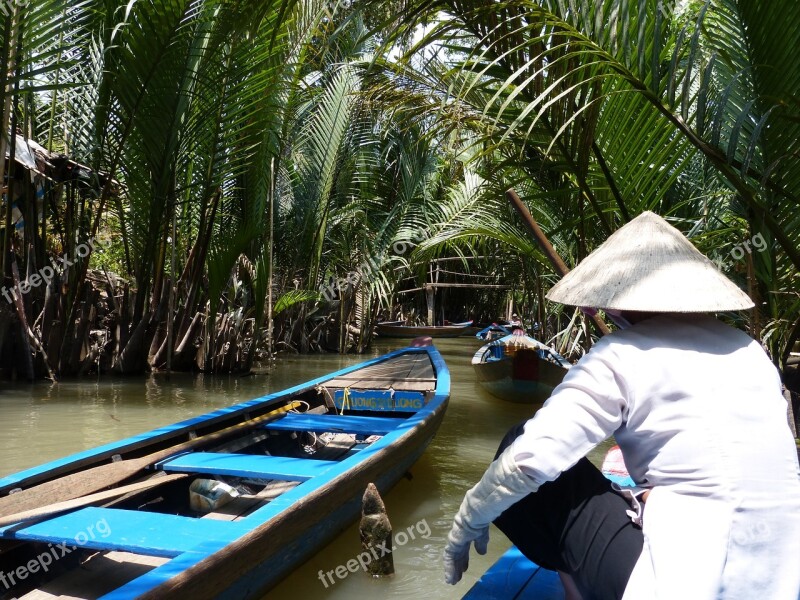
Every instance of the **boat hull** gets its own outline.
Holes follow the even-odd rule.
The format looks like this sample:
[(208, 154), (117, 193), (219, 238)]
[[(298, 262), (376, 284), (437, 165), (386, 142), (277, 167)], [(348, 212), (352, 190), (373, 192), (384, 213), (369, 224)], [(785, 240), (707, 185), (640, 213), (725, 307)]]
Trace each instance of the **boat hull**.
[[(567, 371), (565, 367), (539, 357), (533, 349), (525, 348), (519, 351), (513, 356), (504, 356), (498, 359), (493, 359), (493, 344), (487, 344), (477, 351), (472, 362), (477, 381), (491, 395), (509, 402), (536, 404), (543, 403), (551, 394), (556, 386), (560, 384)], [(513, 339), (513, 336), (507, 336), (498, 341)]]
[[(361, 509), (361, 498), (368, 484), (373, 482), (382, 494), (392, 488), (422, 454), (432, 439), (444, 416), (446, 406), (428, 419), (421, 431), (409, 432), (409, 439), (399, 440), (379, 456), (373, 457), (354, 470), (307, 496), (302, 505), (281, 519), (266, 523), (232, 545), (224, 552), (217, 553), (142, 596), (143, 600), (198, 598), (215, 598), (235, 600), (242, 598), (259, 598), (323, 546), (333, 539), (359, 517)], [(344, 557), (344, 562), (357, 556), (354, 545), (353, 556)]]
[[(158, 470), (184, 472), (209, 463), (218, 470), (223, 461), (239, 470), (265, 464), (296, 485), (229, 523), (171, 513), (153, 513), (136, 509), (83, 509), (115, 518), (120, 527), (105, 545), (86, 545), (86, 550), (126, 551), (165, 559), (159, 566), (100, 596), (105, 600), (137, 598), (259, 598), (359, 517), (363, 493), (371, 482), (383, 493), (391, 489), (424, 452), (440, 426), (449, 402), (450, 375), (440, 354), (431, 346), (400, 350), (281, 392), (60, 460), (0, 480), (0, 494), (16, 487), (25, 488), (71, 473), (106, 464), (115, 455), (124, 461), (170, 447), (188, 437), (203, 436), (246, 419), (246, 434), (267, 440), (284, 439), (293, 431), (361, 431), (363, 437), (339, 459), (327, 460), (282, 457), (291, 455), (264, 453), (243, 454), (238, 450), (189, 451), (158, 462)], [(253, 430), (248, 421), (292, 400), (317, 398), (319, 411), (280, 415)], [(29, 528), (24, 524), (0, 529), (0, 536), (32, 543), (58, 543), (51, 533), (33, 532), (38, 523)], [(80, 521), (80, 511), (53, 518), (51, 530), (64, 530), (65, 520)], [(178, 531), (159, 534), (157, 524), (170, 521), (190, 534), (190, 541)], [(125, 526), (125, 518), (144, 523), (140, 530)], [(317, 428), (299, 429), (299, 421), (312, 421)], [(156, 537), (161, 544), (157, 551), (151, 543)], [(174, 547), (169, 547), (171, 534), (177, 539)], [(262, 474), (255, 479), (276, 479)], [(393, 374), (405, 373), (400, 380)]]
[(440, 326), (408, 326), (401, 323), (403, 322), (379, 323), (376, 326), (376, 331), (380, 337), (410, 338), (426, 336), (434, 338), (450, 338), (459, 337), (465, 333), (472, 325), (472, 321), (450, 325)]
[(533, 404), (542, 403), (550, 396), (553, 390), (563, 378), (563, 374), (557, 372), (540, 381), (532, 381), (516, 379), (513, 375), (511, 361), (498, 361), (498, 363), (485, 364), (474, 367), (477, 379), (482, 388), (492, 395), (508, 402)]

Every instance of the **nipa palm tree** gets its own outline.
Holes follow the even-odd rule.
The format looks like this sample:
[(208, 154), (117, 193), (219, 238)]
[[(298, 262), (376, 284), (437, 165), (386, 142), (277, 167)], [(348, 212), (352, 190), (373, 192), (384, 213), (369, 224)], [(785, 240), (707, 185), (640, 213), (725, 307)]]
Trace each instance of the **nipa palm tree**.
[[(761, 234), (766, 247), (724, 265), (729, 274), (747, 287), (759, 304), (748, 326), (768, 344), (776, 363), (782, 363), (800, 333), (797, 294), (792, 282), (800, 266), (800, 234), (796, 204), (800, 170), (797, 161), (800, 71), (790, 57), (800, 38), (795, 3), (770, 4), (769, 11), (751, 1), (714, 0), (676, 3), (619, 0), (566, 2), (517, 0), (488, 3), (428, 0), (411, 3), (396, 35), (407, 40), (409, 31), (428, 23), (426, 36), (409, 52), (404, 66), (387, 65), (411, 90), (395, 103), (413, 102), (418, 115), (436, 110), (448, 130), (467, 130), (476, 140), (475, 170), (491, 183), (485, 194), (496, 215), (497, 239), (509, 215), (496, 206), (504, 187), (519, 187), (568, 262), (578, 260), (627, 219), (649, 208), (670, 217), (709, 254), (726, 255)], [(424, 48), (438, 50), (439, 59), (427, 61), (423, 72), (412, 61)]]

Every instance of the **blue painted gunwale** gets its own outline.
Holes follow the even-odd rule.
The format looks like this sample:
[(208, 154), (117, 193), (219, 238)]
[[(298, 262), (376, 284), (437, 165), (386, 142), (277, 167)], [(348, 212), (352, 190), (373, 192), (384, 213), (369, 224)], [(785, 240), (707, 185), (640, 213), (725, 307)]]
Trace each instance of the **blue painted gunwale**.
[[(392, 486), (417, 459), (428, 445), (444, 415), (449, 397), (450, 383), (449, 372), (441, 356), (434, 347), (401, 349), (272, 394), (94, 449), (83, 452), (4, 478), (0, 483), (5, 489), (55, 469), (62, 469), (78, 461), (94, 458), (97, 465), (113, 454), (140, 447), (148, 440), (164, 439), (200, 426), (216, 424), (220, 427), (230, 424), (224, 422), (280, 402), (288, 396), (300, 393), (327, 381), (404, 354), (426, 353), (432, 362), (437, 380), (434, 396), (423, 408), (405, 419), (396, 419), (398, 426), (369, 446), (336, 463), (237, 522), (229, 523), (213, 532), (203, 524), (199, 529), (210, 535), (192, 547), (176, 543), (175, 552), (168, 548), (150, 549), (142, 552), (160, 556), (175, 556), (170, 561), (104, 596), (105, 600), (133, 598), (152, 593), (153, 597), (166, 597), (157, 588), (168, 583), (171, 578), (199, 565), (230, 546), (246, 544), (244, 539), (290, 513), (299, 506), (308, 506), (311, 497), (327, 490), (340, 479), (346, 479), (349, 474), (372, 464), (371, 479), (383, 492)], [(248, 577), (229, 582), (230, 593), (214, 594), (214, 597), (242, 598), (275, 583), (292, 569), (297, 560), (307, 556), (352, 521), (359, 512), (362, 487), (358, 494), (338, 507), (334, 506), (328, 520), (313, 525), (303, 536), (287, 546), (288, 550), (279, 555), (279, 569), (273, 569), (267, 560), (249, 568)], [(428, 430), (425, 437), (401, 461), (384, 461), (387, 450), (401, 448), (424, 428)], [(91, 509), (82, 509), (71, 514), (78, 523), (94, 516)], [(102, 539), (79, 546), (103, 549)], [(0, 529), (0, 536), (14, 537), (9, 528)], [(379, 418), (379, 424), (384, 428), (393, 419)], [(143, 551), (134, 544), (119, 547)], [(136, 513), (119, 509), (118, 513)], [(212, 597), (201, 593), (199, 597)]]
[(514, 600), (523, 598), (533, 600), (564, 600), (564, 590), (557, 573), (543, 568), (526, 558), (516, 547), (512, 546), (509, 550), (500, 557), (481, 577), (462, 598), (462, 600)]

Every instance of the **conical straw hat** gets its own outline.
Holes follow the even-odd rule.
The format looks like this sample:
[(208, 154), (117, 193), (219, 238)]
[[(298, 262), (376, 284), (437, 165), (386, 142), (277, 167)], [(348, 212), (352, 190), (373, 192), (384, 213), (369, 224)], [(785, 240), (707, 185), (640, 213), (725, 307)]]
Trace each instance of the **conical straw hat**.
[(618, 230), (552, 288), (546, 296), (551, 301), (569, 305), (606, 309), (651, 312), (671, 312), (692, 313), (726, 311), (753, 308), (754, 302), (732, 282), (679, 231), (653, 212), (645, 212)]

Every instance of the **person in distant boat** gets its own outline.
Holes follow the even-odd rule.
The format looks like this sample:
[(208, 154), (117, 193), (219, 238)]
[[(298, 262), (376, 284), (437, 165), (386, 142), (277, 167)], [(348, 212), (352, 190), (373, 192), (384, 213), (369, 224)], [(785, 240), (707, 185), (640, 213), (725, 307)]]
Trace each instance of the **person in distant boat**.
[(515, 328), (524, 329), (523, 323), (521, 319), (517, 313), (513, 313), (509, 322), (508, 328), (513, 331)]
[[(653, 213), (644, 213), (616, 232), (549, 292), (548, 299), (562, 304), (603, 309), (621, 328), (603, 338), (574, 366), (535, 416), (509, 433), (479, 483), (468, 491), (452, 525), (444, 555), (446, 582), (456, 584), (467, 567), (472, 543), (480, 554), (486, 551), (490, 523), (494, 522), (530, 560), (562, 574), (568, 598), (598, 599), (793, 600), (800, 598), (800, 469), (778, 372), (757, 341), (713, 318), (712, 313), (750, 309), (754, 304), (677, 230)], [(621, 449), (628, 472), (639, 487), (625, 492), (615, 487), (585, 458), (586, 452), (613, 435)]]

